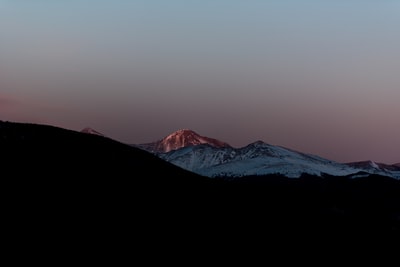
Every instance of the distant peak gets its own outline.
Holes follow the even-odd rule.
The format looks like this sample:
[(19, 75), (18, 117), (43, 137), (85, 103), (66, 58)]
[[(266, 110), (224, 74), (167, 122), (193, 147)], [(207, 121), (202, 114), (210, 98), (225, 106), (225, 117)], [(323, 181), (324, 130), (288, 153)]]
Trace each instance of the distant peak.
[(383, 168), (385, 168), (390, 165), (388, 165), (381, 163), (377, 163), (377, 162), (370, 160), (366, 160), (368, 161), (363, 161), (347, 163), (347, 165), (354, 167), (366, 169), (374, 168), (373, 169), (381, 170)]
[(168, 135), (162, 139), (158, 141), (152, 143), (140, 145), (150, 151), (160, 153), (164, 153), (186, 147), (199, 145), (203, 144), (207, 144), (214, 147), (231, 147), (227, 143), (211, 138), (203, 136), (192, 130), (184, 128), (185, 129), (180, 129)]
[(265, 143), (265, 142), (261, 140), (258, 140), (254, 142), (249, 144), (249, 146), (253, 146), (257, 147), (267, 145), (267, 143)]
[(103, 134), (89, 127), (87, 127), (82, 130), (81, 131), (82, 133), (91, 134), (95, 135), (104, 136)]

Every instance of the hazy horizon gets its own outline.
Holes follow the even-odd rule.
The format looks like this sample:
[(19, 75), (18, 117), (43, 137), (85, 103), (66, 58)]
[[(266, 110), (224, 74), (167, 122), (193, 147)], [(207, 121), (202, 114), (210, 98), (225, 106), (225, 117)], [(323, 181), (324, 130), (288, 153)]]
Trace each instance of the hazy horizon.
[(341, 162), (369, 160), (391, 164), (400, 162), (400, 123), (398, 119), (400, 92), (400, 38), (397, 28), (400, 23), (400, 1), (389, 0), (377, 1), (348, 0), (330, 1), (305, 0), (260, 1), (218, 0), (187, 1), (181, 0), (160, 1), (90, 0), (29, 1), (0, 0), (0, 120), (49, 124), (78, 131), (86, 127), (90, 127), (114, 139), (131, 144), (145, 143), (157, 140), (179, 129), (189, 128), (202, 135), (222, 140), (238, 148), (258, 140)]

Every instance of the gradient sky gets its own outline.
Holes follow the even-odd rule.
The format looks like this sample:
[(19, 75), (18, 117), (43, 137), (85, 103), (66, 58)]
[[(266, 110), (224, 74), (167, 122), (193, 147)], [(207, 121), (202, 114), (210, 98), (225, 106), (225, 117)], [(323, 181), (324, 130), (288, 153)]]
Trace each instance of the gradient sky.
[(0, 0), (0, 119), (4, 120), (50, 124), (75, 130), (89, 126), (115, 139), (130, 143), (140, 143), (154, 141), (178, 129), (190, 128), (203, 135), (217, 138), (239, 147), (258, 140), (318, 155), (341, 162), (368, 160), (390, 163), (400, 162), (400, 1), (336, 0), (275, 0), (87, 0)]

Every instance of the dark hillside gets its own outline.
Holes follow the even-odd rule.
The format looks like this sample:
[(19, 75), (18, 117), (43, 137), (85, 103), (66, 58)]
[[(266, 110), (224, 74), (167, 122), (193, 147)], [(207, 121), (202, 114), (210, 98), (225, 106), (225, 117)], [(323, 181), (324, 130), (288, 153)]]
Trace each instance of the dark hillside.
[(131, 147), (105, 137), (81, 133), (50, 126), (4, 122), (0, 122), (0, 132), (1, 162), (10, 166), (14, 165), (12, 176), (37, 174), (40, 176), (31, 178), (43, 178), (98, 179), (104, 177), (109, 180), (121, 178), (136, 180), (146, 177), (158, 177), (162, 174), (171, 174), (177, 179), (189, 176), (196, 176), (173, 166), (142, 150)]
[(135, 237), (135, 242), (160, 242), (166, 246), (173, 240), (181, 244), (218, 240), (222, 244), (240, 244), (254, 239), (259, 241), (272, 240), (274, 235), (281, 241), (315, 237), (322, 239), (361, 237), (365, 238), (380, 237), (394, 239), (398, 237), (400, 229), (400, 182), (391, 178), (372, 176), (367, 178), (351, 179), (344, 177), (319, 177), (305, 176), (296, 180), (278, 176), (250, 177), (233, 180), (205, 178), (183, 170), (163, 161), (149, 153), (101, 136), (91, 135), (49, 126), (4, 122), (0, 122), (0, 155), (4, 212), (8, 211), (7, 221), (25, 235), (34, 235), (45, 232), (56, 231), (58, 238), (71, 239), (83, 234), (93, 241), (124, 236)]

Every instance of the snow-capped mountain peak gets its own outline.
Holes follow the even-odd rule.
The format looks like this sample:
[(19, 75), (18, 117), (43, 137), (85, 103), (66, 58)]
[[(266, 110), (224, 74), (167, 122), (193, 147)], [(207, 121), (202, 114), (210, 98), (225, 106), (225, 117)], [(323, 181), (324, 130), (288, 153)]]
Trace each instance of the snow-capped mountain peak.
[(210, 145), (210, 146), (219, 148), (226, 147), (230, 147), (228, 144), (219, 140), (199, 135), (199, 134), (192, 130), (188, 129), (181, 129), (172, 133), (160, 140), (151, 143), (141, 144), (138, 146), (144, 149), (154, 153), (165, 153), (182, 148), (204, 144)]
[(314, 155), (300, 152), (280, 146), (272, 145), (259, 140), (241, 148), (234, 148), (223, 142), (212, 138), (202, 136), (191, 130), (187, 129), (182, 129), (170, 134), (157, 142), (138, 145), (136, 146), (156, 154), (161, 158), (184, 169), (191, 171), (204, 176), (215, 177), (222, 176), (237, 177), (256, 175), (280, 174), (288, 177), (295, 178), (299, 177), (303, 174), (308, 174), (320, 176), (326, 174), (336, 176), (343, 176), (356, 177), (367, 174), (377, 174), (400, 179), (400, 167), (393, 165), (387, 165), (370, 161), (344, 164), (340, 163)]
[(260, 147), (267, 146), (268, 144), (261, 140), (258, 140), (254, 142), (249, 144), (249, 145), (246, 146), (248, 147)]
[(87, 127), (82, 130), (81, 131), (82, 133), (91, 134), (95, 135), (104, 136), (103, 134), (89, 127)]

